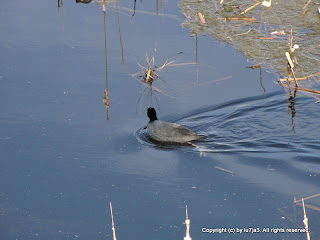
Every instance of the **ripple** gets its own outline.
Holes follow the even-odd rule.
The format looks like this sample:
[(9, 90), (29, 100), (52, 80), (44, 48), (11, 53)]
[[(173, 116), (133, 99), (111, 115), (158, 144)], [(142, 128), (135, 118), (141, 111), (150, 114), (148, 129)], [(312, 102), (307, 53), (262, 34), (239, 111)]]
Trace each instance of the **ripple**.
[[(176, 120), (175, 122), (189, 127), (199, 134), (207, 136), (205, 139), (195, 142), (196, 148), (184, 145), (176, 145), (160, 144), (151, 140), (148, 135), (146, 130), (140, 128), (136, 133), (136, 137), (140, 143), (153, 147), (157, 147), (169, 149), (179, 149), (184, 148), (184, 150), (211, 152), (265, 152), (269, 153), (278, 152), (296, 152), (305, 153), (313, 150), (317, 147), (311, 143), (318, 142), (316, 135), (312, 130), (313, 127), (303, 122), (303, 114), (300, 118), (291, 112), (292, 100), (290, 101), (279, 91), (273, 93), (235, 100), (219, 105), (209, 106), (182, 118)], [(301, 104), (305, 105), (308, 100), (301, 98)], [(316, 104), (312, 102), (311, 108)], [(312, 109), (308, 110), (314, 113)]]

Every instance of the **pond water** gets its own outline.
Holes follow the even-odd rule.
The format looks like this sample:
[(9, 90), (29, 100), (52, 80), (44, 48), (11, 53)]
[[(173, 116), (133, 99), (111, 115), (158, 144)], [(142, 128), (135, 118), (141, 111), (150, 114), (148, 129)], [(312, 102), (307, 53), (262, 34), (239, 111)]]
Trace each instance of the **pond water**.
[[(118, 239), (182, 239), (185, 235), (185, 205), (188, 205), (191, 222), (190, 234), (193, 239), (306, 239), (306, 233), (272, 233), (270, 229), (304, 229), (302, 203), (293, 204), (294, 198), (298, 200), (320, 193), (319, 107), (314, 96), (299, 92), (294, 97), (277, 84), (278, 74), (271, 69), (252, 69), (245, 67), (255, 63), (228, 45), (206, 36), (190, 34), (189, 29), (180, 26), (184, 19), (178, 1), (137, 1), (133, 18), (134, 0), (119, 1), (119, 26), (116, 3), (106, 5), (107, 64), (107, 79), (106, 73), (104, 14), (100, 5), (95, 2), (83, 4), (65, 0), (59, 8), (56, 1), (13, 1), (3, 2), (0, 14), (0, 82), (1, 86), (0, 141), (0, 239), (112, 239), (109, 202), (112, 202)], [(159, 119), (182, 124), (207, 137), (191, 146), (158, 145), (151, 141), (144, 129), (148, 121), (145, 110), (151, 106), (157, 109)], [(160, 76), (153, 84), (153, 91), (137, 77), (130, 76), (143, 71), (138, 64), (148, 67), (147, 56), (159, 67), (167, 61), (175, 61), (156, 73)], [(312, 240), (320, 237), (319, 218), (320, 196), (305, 200)], [(211, 234), (203, 232), (202, 228), (260, 228), (269, 228), (270, 233), (231, 233)], [(103, 101), (106, 79), (108, 83), (109, 109), (108, 113)]]

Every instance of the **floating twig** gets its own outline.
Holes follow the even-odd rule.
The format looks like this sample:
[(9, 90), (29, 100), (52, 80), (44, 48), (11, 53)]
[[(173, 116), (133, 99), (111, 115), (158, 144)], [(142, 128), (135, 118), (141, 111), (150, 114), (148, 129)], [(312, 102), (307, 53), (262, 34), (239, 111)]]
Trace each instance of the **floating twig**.
[(182, 14), (184, 15), (187, 20), (191, 20), (191, 18), (189, 14), (187, 16), (187, 14), (183, 12)]
[(264, 40), (272, 40), (276, 38), (268, 37), (259, 37), (259, 39)]
[(196, 62), (192, 62), (188, 63), (181, 63), (171, 64), (167, 66), (172, 66), (170, 67), (175, 66), (179, 66), (192, 65), (196, 65)]
[(201, 12), (200, 13), (199, 11), (198, 16), (202, 24), (205, 24), (206, 22)]
[(228, 5), (238, 0), (232, 0), (229, 2), (227, 2), (223, 5)]
[(303, 13), (304, 15), (306, 11), (308, 6), (312, 1), (313, 0), (308, 0), (308, 1), (303, 8)]
[(243, 11), (242, 13), (241, 11), (241, 14), (245, 14), (246, 13), (257, 6), (263, 3), (259, 2), (257, 2), (257, 3)]
[(174, 60), (168, 63), (167, 61), (160, 67), (155, 69), (156, 71), (160, 71), (165, 67), (169, 66), (170, 65), (174, 62)]
[(216, 166), (214, 167), (216, 168), (223, 171), (233, 174), (233, 172), (223, 168)]
[(250, 17), (219, 17), (216, 19), (227, 21), (227, 20), (230, 21), (238, 21), (253, 22), (258, 23), (259, 21), (257, 19)]
[(250, 33), (252, 29), (251, 28), (246, 32), (238, 34), (236, 34), (237, 36), (246, 35)]
[(257, 65), (247, 66), (245, 67), (247, 68), (253, 68), (251, 69), (261, 68), (262, 64), (255, 64)]

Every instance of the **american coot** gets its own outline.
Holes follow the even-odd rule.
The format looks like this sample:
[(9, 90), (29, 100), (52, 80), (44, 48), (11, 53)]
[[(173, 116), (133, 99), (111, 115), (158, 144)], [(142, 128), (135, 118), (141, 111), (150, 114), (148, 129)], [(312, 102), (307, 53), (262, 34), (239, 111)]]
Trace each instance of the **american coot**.
[(147, 125), (147, 130), (149, 135), (151, 139), (161, 142), (184, 143), (185, 143), (203, 138), (203, 136), (198, 135), (191, 130), (190, 129), (178, 124), (158, 120), (157, 117), (156, 112), (154, 108), (148, 108), (147, 113), (148, 116), (150, 120), (148, 124)]

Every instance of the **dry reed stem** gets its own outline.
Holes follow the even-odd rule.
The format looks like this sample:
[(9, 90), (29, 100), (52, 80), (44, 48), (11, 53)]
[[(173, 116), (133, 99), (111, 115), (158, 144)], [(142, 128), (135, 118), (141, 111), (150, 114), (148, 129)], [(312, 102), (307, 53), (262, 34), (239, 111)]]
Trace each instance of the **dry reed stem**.
[[(138, 63), (137, 63), (139, 67), (143, 70), (144, 68), (144, 70), (148, 70), (149, 69), (145, 67)], [(138, 72), (138, 74), (139, 74), (139, 73)]]
[(298, 91), (298, 90), (311, 93), (320, 94), (320, 91), (311, 89), (307, 89), (298, 87), (292, 87), (287, 85), (281, 84), (280, 84), (281, 86), (286, 88), (293, 89)]
[(191, 17), (185, 13), (183, 11), (183, 14), (187, 20), (191, 20)]
[[(153, 56), (150, 60), (147, 55), (147, 59), (148, 67), (145, 67), (138, 63), (137, 62), (138, 66), (144, 71), (133, 74), (128, 74), (137, 80), (138, 81), (147, 84), (147, 87), (151, 88), (152, 90), (160, 93), (172, 98), (176, 98), (164, 92), (157, 88), (152, 85), (153, 82), (160, 77), (160, 76), (156, 73), (160, 71), (165, 67), (170, 65), (175, 61), (168, 62), (166, 61), (161, 67), (157, 68), (154, 67), (154, 58)], [(137, 76), (143, 78), (143, 80), (137, 78)], [(143, 93), (145, 91), (144, 89)]]
[(246, 3), (244, 4), (239, 6), (239, 10), (240, 9), (251, 4), (247, 3)]
[(150, 83), (150, 81), (151, 83), (150, 78), (153, 79), (151, 75), (151, 71), (153, 71), (149, 68), (147, 72), (145, 81), (146, 83)]
[(286, 52), (285, 54), (289, 64), (292, 70), (294, 68), (294, 64), (289, 53), (290, 52)]
[(158, 78), (159, 78), (159, 76), (156, 72), (156, 71), (160, 71), (165, 67), (169, 65), (175, 61), (168, 62), (166, 61), (161, 67), (157, 68), (154, 67), (154, 57), (151, 59), (148, 58), (148, 55), (146, 60), (148, 64), (148, 67), (145, 67), (138, 63), (137, 62), (138, 66), (144, 71), (138, 73), (132, 74), (128, 74), (133, 77), (134, 77), (140, 74), (142, 75), (144, 81), (143, 82), (150, 84)]
[(257, 6), (261, 4), (261, 2), (257, 2), (257, 3), (243, 11), (242, 13), (241, 11), (241, 14), (245, 14), (246, 13)]
[(295, 84), (295, 88), (297, 89), (298, 88), (298, 84), (296, 79), (295, 74), (292, 68), (291, 69), (291, 65), (290, 64), (289, 68), (293, 77)]
[(289, 38), (290, 52), (292, 50), (293, 44), (293, 39), (292, 28), (290, 34)]
[(261, 68), (262, 66), (262, 64), (255, 64), (257, 65), (247, 66), (245, 67), (248, 68), (253, 68), (251, 69)]
[(228, 5), (238, 0), (232, 0), (229, 2), (227, 2), (223, 5)]
[[(297, 78), (296, 79), (298, 81), (304, 80), (308, 80), (312, 77), (314, 77), (318, 75), (320, 75), (320, 72), (318, 72), (313, 74), (312, 74), (305, 77)], [(295, 79), (288, 78), (282, 78), (284, 79), (279, 79), (280, 82), (286, 82), (288, 81), (293, 82), (294, 80)]]
[(174, 60), (168, 63), (167, 62), (167, 61), (160, 67), (155, 70), (157, 71), (161, 71), (163, 68), (168, 66), (174, 62)]
[[(280, 82), (288, 82), (289, 80), (290, 83), (295, 81), (293, 80), (295, 79), (289, 78), (282, 78), (284, 79), (279, 79)], [(308, 77), (304, 77), (300, 78), (296, 78), (296, 81), (307, 80), (308, 80)]]
[(246, 35), (250, 33), (252, 29), (251, 28), (246, 32), (238, 34), (234, 34), (237, 36)]
[(184, 63), (170, 64), (170, 66), (180, 66), (191, 65), (195, 65), (198, 63), (194, 62), (189, 62), (191, 63)]
[(112, 205), (110, 201), (110, 209), (112, 222), (112, 226), (113, 236), (113, 240), (116, 240), (116, 234), (114, 222), (113, 216)]
[(308, 223), (308, 219), (306, 214), (304, 202), (303, 198), (302, 197), (302, 202), (304, 214), (304, 218), (303, 223), (304, 223), (307, 235), (307, 240), (310, 240), (310, 235)]
[(291, 53), (292, 55), (294, 50), (293, 45), (293, 39), (292, 28), (291, 31), (289, 38), (289, 43), (290, 53), (288, 52), (285, 53), (288, 63), (288, 70), (289, 74), (291, 73), (293, 77), (295, 83), (295, 87), (296, 89), (298, 88), (298, 84), (296, 79), (295, 74), (293, 70), (294, 66), (293, 61), (291, 57)]
[[(319, 194), (316, 194), (308, 197), (302, 198), (305, 200), (320, 196), (320, 192)], [(302, 201), (302, 199), (294, 201), (294, 203), (297, 203)]]
[(297, 88), (297, 90), (308, 92), (313, 93), (320, 94), (320, 91), (311, 89)]
[(259, 39), (266, 40), (272, 40), (276, 38), (268, 37), (259, 37)]
[(303, 13), (304, 15), (308, 6), (312, 1), (313, 0), (308, 0), (308, 1), (303, 8)]
[(309, 77), (307, 78), (313, 77), (319, 75), (320, 75), (320, 72), (318, 72), (313, 74), (312, 74), (306, 77)]
[(190, 219), (188, 217), (188, 209), (186, 204), (186, 219), (184, 223), (185, 225), (186, 223), (186, 237), (185, 235), (184, 240), (192, 240), (192, 238), (190, 236)]
[(231, 17), (229, 18), (219, 17), (216, 19), (227, 21), (227, 20), (230, 21), (240, 21), (249, 22), (253, 22), (258, 23), (259, 21), (254, 18), (248, 17)]
[(204, 18), (201, 12), (200, 13), (199, 11), (198, 16), (202, 24), (205, 24), (206, 23)]

